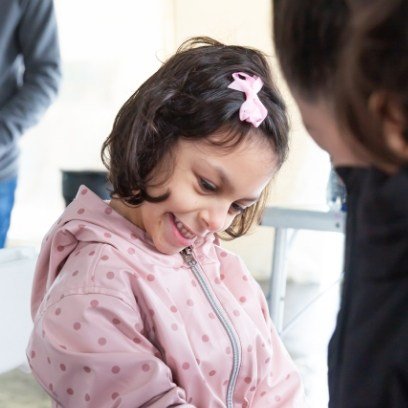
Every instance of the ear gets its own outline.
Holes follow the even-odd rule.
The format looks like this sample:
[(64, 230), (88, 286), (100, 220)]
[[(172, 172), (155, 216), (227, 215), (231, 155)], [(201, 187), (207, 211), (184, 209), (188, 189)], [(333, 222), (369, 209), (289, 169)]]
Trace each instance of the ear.
[(408, 161), (408, 140), (404, 135), (407, 131), (407, 120), (404, 116), (399, 105), (396, 100), (388, 95), (384, 92), (374, 92), (369, 99), (369, 109), (382, 121), (382, 133), (386, 144), (394, 155), (404, 161)]

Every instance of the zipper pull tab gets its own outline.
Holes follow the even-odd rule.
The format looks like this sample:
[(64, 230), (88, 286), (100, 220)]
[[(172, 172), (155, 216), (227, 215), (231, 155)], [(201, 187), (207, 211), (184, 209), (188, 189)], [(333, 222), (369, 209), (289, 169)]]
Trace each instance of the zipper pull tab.
[(187, 247), (181, 251), (181, 254), (185, 262), (190, 266), (194, 266), (198, 263), (197, 262), (194, 257), (192, 247)]

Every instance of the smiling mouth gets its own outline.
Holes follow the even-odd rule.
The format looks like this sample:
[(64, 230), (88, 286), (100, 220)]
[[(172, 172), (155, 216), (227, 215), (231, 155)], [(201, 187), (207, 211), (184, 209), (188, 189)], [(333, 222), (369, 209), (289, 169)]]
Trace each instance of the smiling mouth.
[(174, 222), (180, 234), (185, 238), (191, 240), (195, 238), (197, 236), (192, 232), (180, 221), (173, 215), (174, 219)]

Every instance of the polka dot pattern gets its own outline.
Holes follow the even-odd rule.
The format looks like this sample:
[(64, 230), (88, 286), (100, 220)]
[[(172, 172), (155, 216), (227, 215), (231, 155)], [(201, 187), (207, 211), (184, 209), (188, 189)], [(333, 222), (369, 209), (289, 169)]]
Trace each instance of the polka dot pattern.
[(111, 368), (111, 372), (114, 374), (118, 374), (120, 371), (121, 370), (119, 366), (116, 365)]
[(94, 308), (98, 307), (99, 303), (99, 301), (95, 299), (94, 299), (92, 300), (91, 300), (90, 304), (92, 308)]
[[(102, 377), (110, 381), (98, 381), (109, 385), (101, 391), (108, 407), (137, 406), (138, 402), (132, 401), (123, 378), (130, 378), (128, 373), (133, 373), (132, 381), (155, 377), (158, 373), (164, 374), (160, 381), (180, 381), (183, 389), (183, 382), (198, 375), (214, 389), (220, 390), (225, 395), (229, 377), (233, 351), (228, 337), (198, 281), (188, 268), (169, 264), (162, 270), (157, 259), (153, 267), (146, 268), (145, 260), (139, 263), (140, 249), (144, 239), (143, 234), (128, 231), (121, 235), (103, 229), (118, 217), (115, 212), (109, 221), (105, 216), (105, 224), (92, 225), (83, 218), (75, 227), (82, 237), (92, 237), (98, 227), (97, 233), (110, 244), (102, 247), (96, 240), (76, 249), (63, 268), (60, 276), (68, 283), (70, 291), (64, 289), (61, 285), (54, 291), (46, 306), (49, 310), (47, 318), (55, 323), (42, 322), (47, 331), (37, 330), (37, 337), (43, 336), (41, 345), (56, 334), (51, 331), (64, 321), (69, 335), (44, 353), (44, 348), (36, 344), (29, 348), (29, 360), (35, 371), (39, 361), (51, 375), (44, 378), (49, 393), (59, 399), (62, 406), (92, 406), (101, 397), (90, 384)], [(262, 406), (280, 405), (287, 397), (285, 389), (268, 388), (268, 382), (273, 383), (268, 376), (274, 367), (271, 359), (270, 334), (266, 335), (265, 326), (257, 327), (263, 320), (258, 318), (262, 305), (257, 303), (260, 294), (248, 282), (251, 278), (237, 264), (234, 256), (217, 248), (217, 262), (210, 261), (215, 252), (198, 250), (196, 255), (205, 271), (210, 288), (238, 333), (242, 354), (242, 361), (237, 385), (242, 401), (236, 401), (237, 406), (248, 407), (249, 402)], [(86, 294), (83, 310), (70, 307), (70, 300), (77, 296), (70, 288), (80, 288), (82, 280), (96, 291)], [(69, 241), (57, 242), (50, 239), (49, 244), (59, 256), (73, 249)], [(90, 207), (78, 204), (70, 210), (91, 218), (93, 212)], [(192, 405), (196, 390), (188, 385), (180, 396)], [(85, 344), (89, 354), (85, 353), (78, 368), (75, 358), (79, 345)], [(99, 207), (99, 211), (106, 216), (114, 213), (110, 207)], [(162, 368), (158, 369), (160, 360), (171, 369), (164, 372)], [(279, 372), (279, 377), (290, 381), (290, 374)], [(123, 257), (119, 262), (115, 257), (117, 248)], [(79, 195), (90, 197), (86, 189), (82, 189)], [(110, 299), (109, 290), (116, 295), (114, 302)], [(286, 387), (296, 384), (297, 380), (286, 383)], [(121, 300), (125, 303), (123, 309), (117, 307)], [(151, 293), (158, 295), (153, 299), (148, 299)], [(97, 266), (91, 273), (89, 265)], [(98, 360), (93, 357), (98, 354), (103, 357)], [(260, 395), (268, 397), (260, 401)]]
[(106, 345), (107, 341), (108, 340), (104, 337), (100, 337), (99, 339), (98, 337), (98, 343), (101, 347), (102, 346)]

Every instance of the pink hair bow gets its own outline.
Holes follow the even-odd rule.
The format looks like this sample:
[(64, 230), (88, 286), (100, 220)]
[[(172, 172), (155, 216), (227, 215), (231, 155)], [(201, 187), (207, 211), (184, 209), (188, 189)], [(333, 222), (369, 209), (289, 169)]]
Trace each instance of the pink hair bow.
[(268, 113), (267, 110), (260, 100), (257, 94), (261, 90), (263, 83), (261, 79), (255, 75), (251, 76), (243, 72), (232, 73), (234, 81), (227, 87), (229, 88), (240, 91), (245, 93), (246, 99), (241, 106), (239, 112), (240, 121), (246, 121), (250, 123), (255, 127), (258, 127), (266, 117)]

